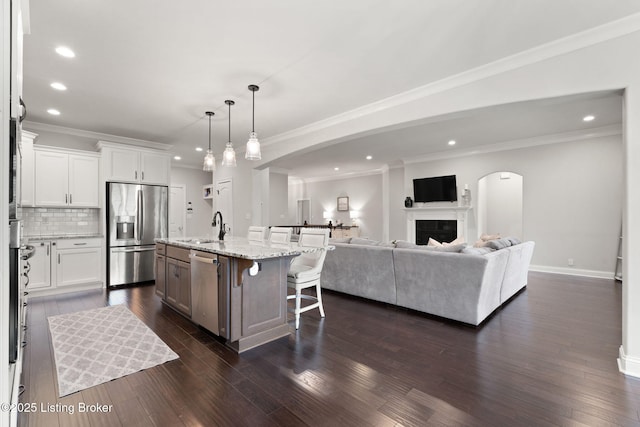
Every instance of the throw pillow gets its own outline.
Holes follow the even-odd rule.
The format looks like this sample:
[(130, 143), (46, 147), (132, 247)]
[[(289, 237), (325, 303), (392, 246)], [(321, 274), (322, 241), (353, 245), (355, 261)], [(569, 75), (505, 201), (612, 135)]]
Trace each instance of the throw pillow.
[(512, 246), (517, 245), (522, 243), (518, 238), (514, 237), (509, 237), (505, 238), (508, 239), (511, 243)]
[(442, 245), (445, 246), (453, 245), (466, 244), (463, 237), (461, 236), (458, 237), (452, 241), (447, 243), (448, 242), (443, 242)]
[(484, 233), (480, 236), (480, 240), (485, 241), (485, 242), (488, 241), (498, 239), (502, 238), (501, 237), (500, 233), (494, 234), (488, 234)]
[(462, 250), (461, 253), (467, 254), (480, 255), (485, 255), (485, 254), (493, 252), (494, 250), (490, 248), (485, 246), (486, 247), (467, 247)]
[(451, 245), (433, 248), (437, 251), (444, 252), (461, 252), (465, 247), (466, 249), (466, 244), (462, 243), (464, 244)]
[(506, 238), (501, 238), (503, 239), (498, 239), (492, 240), (487, 242), (486, 246), (493, 249), (498, 250), (511, 246), (511, 242)]
[(443, 245), (442, 243), (432, 238), (429, 238), (428, 241), (427, 246), (434, 247), (438, 247)]

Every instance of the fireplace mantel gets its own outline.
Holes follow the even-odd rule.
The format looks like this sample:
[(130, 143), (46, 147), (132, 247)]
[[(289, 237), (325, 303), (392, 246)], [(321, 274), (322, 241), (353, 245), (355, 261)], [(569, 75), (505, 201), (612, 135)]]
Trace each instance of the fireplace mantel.
[(415, 243), (416, 225), (416, 220), (457, 220), (457, 225), (458, 235), (463, 237), (468, 241), (471, 237), (469, 234), (469, 214), (472, 208), (469, 206), (439, 206), (435, 207), (421, 207), (403, 208), (407, 216), (407, 241)]

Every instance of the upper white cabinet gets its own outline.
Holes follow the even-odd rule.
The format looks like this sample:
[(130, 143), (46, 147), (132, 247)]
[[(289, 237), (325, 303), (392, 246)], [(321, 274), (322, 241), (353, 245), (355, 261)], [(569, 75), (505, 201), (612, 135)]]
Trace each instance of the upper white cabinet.
[(34, 206), (49, 207), (62, 207), (95, 208), (99, 207), (99, 155), (71, 153), (62, 150), (48, 149), (40, 149), (34, 146), (34, 168), (35, 172), (34, 187)]
[(101, 148), (104, 176), (104, 181), (113, 181), (139, 183), (162, 185), (168, 185), (170, 178), (170, 158), (168, 154), (154, 150), (136, 149), (124, 148), (108, 145), (101, 141), (98, 146)]

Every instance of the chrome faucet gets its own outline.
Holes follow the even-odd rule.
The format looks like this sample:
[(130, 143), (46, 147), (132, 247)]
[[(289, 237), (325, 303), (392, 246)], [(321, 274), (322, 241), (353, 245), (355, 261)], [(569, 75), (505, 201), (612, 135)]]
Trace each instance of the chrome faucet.
[(220, 211), (216, 211), (216, 212), (213, 217), (212, 223), (212, 227), (218, 226), (217, 225), (217, 223), (216, 219), (218, 215), (220, 217), (219, 221), (220, 225), (220, 228), (218, 236), (219, 241), (223, 241), (226, 233), (225, 226), (222, 215)]

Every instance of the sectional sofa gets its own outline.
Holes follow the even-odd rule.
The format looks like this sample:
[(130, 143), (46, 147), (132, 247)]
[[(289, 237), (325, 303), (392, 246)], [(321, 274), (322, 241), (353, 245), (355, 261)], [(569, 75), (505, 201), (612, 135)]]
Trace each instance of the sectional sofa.
[(497, 249), (460, 246), (436, 249), (408, 244), (383, 244), (354, 239), (353, 243), (346, 241), (332, 241), (336, 249), (327, 253), (322, 274), (321, 284), (323, 288), (412, 309), (477, 326), (502, 304), (526, 286), (528, 269), (535, 245), (532, 241), (521, 243), (515, 240), (501, 239), (494, 245)]

